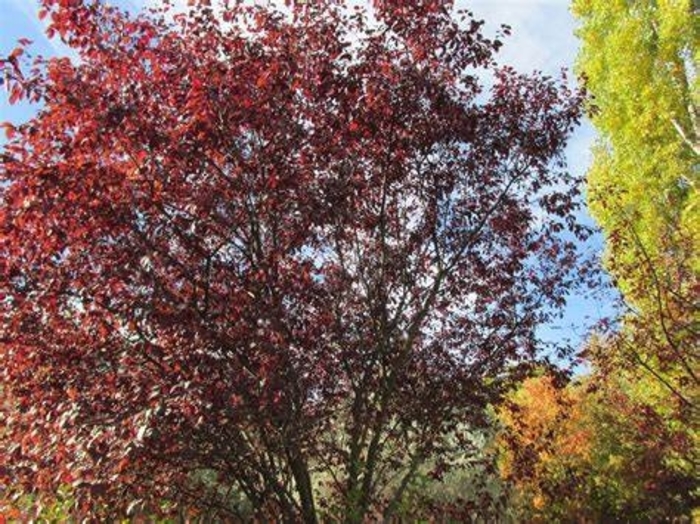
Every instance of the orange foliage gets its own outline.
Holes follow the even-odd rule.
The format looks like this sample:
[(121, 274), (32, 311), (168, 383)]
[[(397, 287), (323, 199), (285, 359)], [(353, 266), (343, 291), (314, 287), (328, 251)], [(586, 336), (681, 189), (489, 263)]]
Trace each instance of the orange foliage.
[(557, 497), (565, 494), (565, 489), (575, 487), (574, 465), (587, 461), (591, 451), (592, 435), (585, 422), (585, 412), (582, 405), (582, 392), (574, 388), (559, 388), (551, 376), (544, 375), (525, 380), (520, 389), (513, 393), (499, 411), (499, 418), (503, 426), (499, 444), (502, 451), (500, 467), (502, 476), (511, 483), (522, 498), (520, 502), (537, 511), (555, 503)]

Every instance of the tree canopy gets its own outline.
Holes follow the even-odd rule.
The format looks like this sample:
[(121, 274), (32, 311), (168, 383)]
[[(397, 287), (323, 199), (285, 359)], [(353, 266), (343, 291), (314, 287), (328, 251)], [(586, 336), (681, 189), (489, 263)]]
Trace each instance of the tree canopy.
[(660, 285), (672, 292), (687, 296), (690, 270), (698, 271), (697, 253), (689, 250), (698, 243), (697, 173), (695, 168), (700, 150), (700, 131), (697, 110), (700, 93), (696, 70), (698, 55), (698, 23), (691, 0), (645, 1), (638, 2), (591, 0), (575, 0), (572, 9), (581, 22), (578, 32), (582, 45), (578, 66), (592, 95), (592, 119), (600, 134), (600, 139), (588, 177), (590, 209), (607, 234), (610, 252), (610, 268), (617, 278), (622, 291), (640, 308), (656, 310), (655, 295), (651, 288), (655, 279), (650, 277), (648, 264), (654, 265)]
[[(51, 492), (69, 485), (78, 515), (123, 514), (188, 506), (234, 518), (247, 516), (314, 522), (323, 515), (353, 522), (395, 515), (420, 467), (436, 478), (472, 449), (470, 434), (488, 424), (487, 408), (538, 352), (536, 328), (555, 312), (575, 278), (575, 238), (586, 234), (573, 218), (578, 205), (577, 181), (563, 170), (562, 150), (579, 117), (582, 97), (561, 81), (494, 66), (500, 40), (485, 38), (481, 22), (464, 13), (455, 16), (448, 1), (377, 2), (373, 15), (330, 2), (296, 3), (288, 13), (237, 2), (197, 2), (182, 14), (167, 5), (134, 16), (99, 1), (41, 0), (49, 32), (60, 36), (80, 56), (21, 63), (24, 43), (0, 64), (14, 102), (25, 97), (41, 103), (37, 116), (17, 127), (10, 126), (0, 168), (2, 199), (2, 339), (0, 365), (5, 398), (0, 456), (3, 484), (30, 491)], [(490, 74), (494, 85), (484, 90), (483, 74)]]
[(697, 377), (690, 369), (695, 366), (692, 347), (697, 340), (697, 313), (695, 302), (698, 288), (700, 227), (697, 185), (700, 123), (698, 119), (699, 83), (697, 75), (699, 25), (691, 0), (626, 2), (622, 1), (575, 0), (573, 9), (581, 24), (578, 33), (582, 43), (578, 69), (585, 78), (592, 97), (592, 120), (601, 135), (587, 179), (589, 208), (606, 234), (608, 253), (608, 268), (635, 314), (642, 317), (640, 325), (654, 326), (657, 332), (647, 339), (647, 355), (653, 358), (653, 369), (663, 375), (669, 365), (697, 386)]

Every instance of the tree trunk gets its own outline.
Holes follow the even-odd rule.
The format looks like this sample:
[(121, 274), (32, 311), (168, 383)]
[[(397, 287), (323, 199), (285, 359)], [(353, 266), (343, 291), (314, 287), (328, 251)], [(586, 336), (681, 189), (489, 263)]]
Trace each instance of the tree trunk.
[(305, 524), (315, 524), (318, 522), (315, 508), (312, 484), (308, 468), (304, 460), (297, 451), (288, 451), (289, 462), (296, 486), (297, 491), (299, 495), (302, 509), (302, 519)]

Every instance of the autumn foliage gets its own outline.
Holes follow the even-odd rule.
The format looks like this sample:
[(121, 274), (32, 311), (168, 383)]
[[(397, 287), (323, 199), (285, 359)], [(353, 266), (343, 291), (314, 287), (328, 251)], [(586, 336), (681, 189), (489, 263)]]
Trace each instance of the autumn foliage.
[(606, 409), (598, 409), (602, 439), (597, 447), (601, 456), (607, 454), (616, 465), (606, 468), (612, 493), (606, 502), (611, 515), (645, 521), (684, 516), (689, 518), (693, 509), (699, 507), (697, 405), (700, 392), (698, 314), (700, 231), (698, 210), (699, 100), (697, 5), (689, 0), (660, 3), (648, 0), (631, 3), (594, 0), (576, 0), (571, 7), (580, 24), (577, 33), (582, 43), (577, 65), (592, 96), (592, 121), (599, 133), (587, 179), (590, 211), (606, 234), (606, 266), (625, 302), (617, 324), (587, 345), (585, 356), (592, 364), (590, 380), (596, 391), (590, 398)]
[(587, 418), (583, 401), (585, 391), (571, 387), (563, 388), (552, 375), (545, 374), (526, 379), (518, 389), (512, 393), (499, 408), (499, 419), (502, 425), (498, 443), (501, 449), (500, 473), (510, 484), (514, 493), (511, 503), (521, 518), (537, 522), (574, 520), (578, 517), (592, 517), (588, 498), (584, 492), (585, 468), (591, 454), (594, 443), (593, 433), (596, 429)]
[(0, 362), (4, 400), (0, 446), (1, 484), (18, 491), (48, 493), (69, 488), (77, 515), (120, 515), (188, 507), (233, 519), (251, 516), (313, 522), (324, 514), (353, 522), (396, 515), (418, 469), (427, 467), (435, 483), (468, 448), (469, 433), (488, 424), (486, 408), (537, 354), (536, 327), (553, 315), (574, 278), (576, 236), (586, 234), (573, 219), (578, 205), (576, 181), (563, 171), (561, 158), (566, 139), (579, 118), (581, 97), (560, 81), (496, 66), (494, 56), (501, 43), (483, 35), (482, 23), (442, 2), (377, 2), (374, 23), (363, 9), (349, 10), (330, 2), (299, 3), (287, 13), (233, 2), (201, 2), (181, 14), (164, 7), (134, 17), (102, 2), (42, 0), (50, 31), (64, 40), (80, 57), (24, 62), (18, 50), (0, 66), (13, 100), (29, 98), (42, 104), (35, 118), (8, 130), (0, 171), (3, 205), (0, 223), (2, 315)]
[[(564, 385), (549, 373), (526, 379), (497, 409), (501, 428), (497, 441), (500, 452), (500, 473), (509, 486), (509, 511), (519, 519), (531, 522), (602, 522), (629, 519), (640, 522), (656, 522), (668, 517), (689, 517), (696, 504), (695, 488), (696, 484), (692, 461), (696, 441), (688, 422), (682, 424), (672, 405), (649, 402), (650, 398), (657, 397), (667, 402), (661, 385), (654, 391), (643, 381), (634, 385), (624, 374), (614, 378), (595, 368), (589, 375)], [(590, 345), (604, 346), (596, 350), (606, 349), (603, 342), (597, 340)]]

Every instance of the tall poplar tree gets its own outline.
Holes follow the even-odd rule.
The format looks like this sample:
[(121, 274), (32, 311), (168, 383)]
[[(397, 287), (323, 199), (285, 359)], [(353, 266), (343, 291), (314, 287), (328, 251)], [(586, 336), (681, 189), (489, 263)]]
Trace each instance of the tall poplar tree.
[(592, 119), (600, 138), (594, 149), (594, 161), (587, 178), (590, 210), (606, 232), (609, 250), (608, 265), (626, 299), (637, 309), (669, 323), (684, 310), (689, 311), (693, 289), (697, 284), (698, 259), (697, 254), (699, 213), (697, 189), (700, 124), (698, 117), (699, 84), (697, 77), (697, 59), (698, 23), (690, 0), (647, 0), (630, 2), (623, 0), (575, 0), (572, 10), (582, 23), (577, 33), (583, 44), (577, 65), (592, 96)]
[[(700, 144), (698, 61), (698, 13), (691, 0), (574, 0), (573, 11), (580, 21), (578, 33), (582, 45), (577, 66), (592, 96), (590, 109), (592, 120), (599, 133), (588, 178), (588, 198), (590, 210), (603, 229), (607, 243), (606, 265), (628, 305), (619, 330), (603, 344), (592, 344), (589, 354), (595, 367), (593, 382), (613, 396), (625, 396), (626, 411), (636, 405), (636, 417), (618, 411), (617, 421), (628, 421), (630, 438), (623, 442), (625, 431), (617, 431), (630, 472), (642, 454), (649, 477), (645, 480), (646, 497), (673, 500), (678, 511), (693, 505), (693, 465), (696, 461), (697, 437), (691, 421), (697, 416), (698, 380), (698, 310), (697, 306), (700, 228), (697, 187)], [(645, 429), (632, 420), (657, 420), (671, 436), (662, 454)], [(674, 485), (659, 486), (658, 476), (669, 468), (676, 472)], [(608, 406), (618, 405), (611, 397)]]

